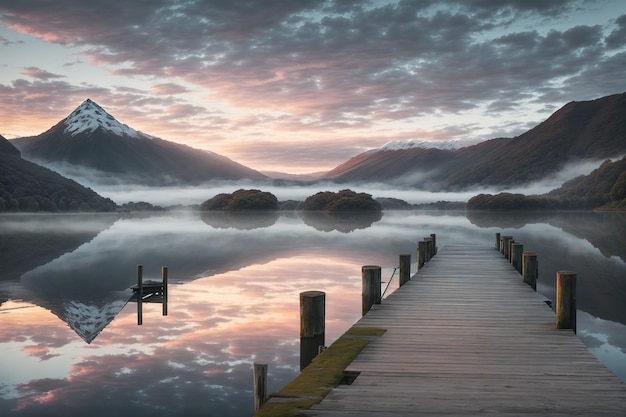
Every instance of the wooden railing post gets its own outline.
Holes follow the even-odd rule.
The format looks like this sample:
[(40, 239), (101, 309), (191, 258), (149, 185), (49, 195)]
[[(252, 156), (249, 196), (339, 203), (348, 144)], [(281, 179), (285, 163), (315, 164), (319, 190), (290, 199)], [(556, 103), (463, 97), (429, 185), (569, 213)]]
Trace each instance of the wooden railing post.
[(400, 287), (410, 280), (411, 257), (411, 253), (403, 253), (399, 255), (399, 285)]
[(267, 378), (268, 364), (261, 364), (253, 363), (253, 382), (254, 404), (254, 408), (255, 414), (267, 400)]
[(422, 240), (418, 242), (418, 270), (422, 269), (426, 262), (426, 242)]
[(503, 243), (503, 250), (502, 252), (505, 258), (508, 259), (509, 259), (509, 242), (514, 239), (513, 238), (512, 236), (504, 236), (502, 237)]
[(577, 276), (576, 272), (570, 271), (558, 271), (556, 280), (556, 329), (572, 329), (576, 334), (576, 280)]
[(426, 257), (425, 259), (427, 263), (433, 256), (433, 242), (432, 237), (428, 236), (429, 237), (425, 237), (424, 240), (426, 243)]
[(162, 315), (167, 317), (168, 290), (168, 269), (165, 265), (162, 268), (162, 288), (163, 286), (162, 295)]
[(513, 267), (521, 274), (522, 272), (522, 257), (524, 245), (520, 243), (513, 243), (512, 246), (512, 251), (511, 262)]
[(500, 247), (501, 233), (499, 232), (498, 231), (495, 235), (495, 244), (496, 250), (500, 251)]
[(437, 254), (436, 236), (436, 234), (432, 233), (434, 234), (430, 234), (430, 236), (432, 239), (432, 249), (431, 253), (432, 255), (431, 257)]
[(137, 298), (137, 324), (142, 326), (142, 312), (143, 290), (143, 267), (140, 263), (137, 267), (137, 283), (138, 287)]
[(362, 315), (365, 315), (371, 308), (373, 304), (381, 304), (381, 266), (367, 265), (362, 267)]
[(538, 265), (537, 254), (534, 252), (523, 252), (522, 259), (522, 270), (523, 282), (529, 285), (536, 291), (537, 287), (538, 271)]
[(304, 369), (315, 357), (319, 350), (319, 345), (324, 346), (325, 340), (325, 293), (321, 291), (307, 291), (300, 293), (300, 339), (301, 343), (300, 356), (300, 370)]

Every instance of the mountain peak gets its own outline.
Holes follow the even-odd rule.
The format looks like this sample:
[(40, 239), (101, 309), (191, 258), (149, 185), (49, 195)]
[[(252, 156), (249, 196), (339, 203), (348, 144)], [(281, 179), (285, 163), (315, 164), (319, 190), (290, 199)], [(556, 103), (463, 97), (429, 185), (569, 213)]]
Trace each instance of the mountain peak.
[(421, 140), (409, 139), (411, 140), (399, 141), (392, 141), (385, 144), (378, 149), (382, 151), (392, 151), (414, 149), (414, 148), (429, 149), (433, 148), (443, 150), (455, 150), (460, 148), (463, 146), (456, 140), (439, 141), (431, 140)]
[(88, 98), (75, 109), (63, 122), (65, 126), (64, 132), (71, 134), (71, 137), (83, 132), (92, 132), (100, 128), (120, 136), (138, 137), (140, 133), (126, 125), (119, 122), (95, 102)]

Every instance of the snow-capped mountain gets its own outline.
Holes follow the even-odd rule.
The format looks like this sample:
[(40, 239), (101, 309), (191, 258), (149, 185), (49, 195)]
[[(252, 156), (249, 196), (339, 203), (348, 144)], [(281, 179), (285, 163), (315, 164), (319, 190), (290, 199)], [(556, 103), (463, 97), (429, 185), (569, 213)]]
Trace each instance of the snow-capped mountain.
[(101, 107), (90, 99), (86, 99), (83, 103), (74, 110), (62, 123), (66, 126), (64, 132), (74, 136), (84, 132), (90, 133), (100, 128), (111, 133), (122, 136), (138, 137), (141, 133), (126, 125), (119, 122)]
[(45, 132), (37, 136), (17, 139), (11, 141), (22, 153), (22, 157), (55, 170), (79, 182), (100, 183), (130, 183), (146, 185), (161, 185), (187, 183), (196, 184), (216, 179), (238, 180), (243, 179), (263, 179), (268, 177), (256, 171), (215, 153), (192, 148), (188, 146), (164, 140), (138, 131), (118, 121), (110, 114), (92, 100), (87, 99), (64, 119)]
[(102, 330), (118, 315), (128, 302), (128, 297), (125, 299), (112, 300), (108, 302), (88, 304), (74, 300), (64, 300), (61, 311), (54, 312), (64, 321), (87, 343), (91, 343)]
[(387, 150), (392, 151), (414, 149), (416, 148), (427, 149), (431, 148), (445, 150), (455, 150), (464, 146), (457, 140), (436, 141), (432, 140), (421, 140), (412, 139), (404, 141), (392, 141), (388, 142), (378, 149), (385, 152)]

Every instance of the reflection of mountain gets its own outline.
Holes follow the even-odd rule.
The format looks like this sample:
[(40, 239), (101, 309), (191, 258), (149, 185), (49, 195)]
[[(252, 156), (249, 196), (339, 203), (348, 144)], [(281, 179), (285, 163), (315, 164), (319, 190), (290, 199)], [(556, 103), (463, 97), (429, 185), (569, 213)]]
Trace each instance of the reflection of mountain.
[(24, 214), (16, 215), (0, 215), (0, 264), (2, 268), (0, 275), (0, 280), (19, 279), (22, 274), (40, 265), (47, 263), (63, 254), (71, 251), (94, 238), (97, 234), (111, 226), (117, 219), (117, 214), (73, 214), (69, 215), (53, 214), (30, 215)]
[[(626, 213), (586, 212), (467, 212), (468, 219), (474, 224), (480, 227), (496, 227), (504, 230), (525, 245), (525, 250), (537, 251), (539, 262), (539, 285), (543, 286), (548, 298), (555, 299), (555, 273), (560, 270), (573, 270), (578, 274), (577, 287), (577, 308), (604, 319), (626, 324), (626, 309), (621, 305), (604, 302), (611, 299), (626, 299)], [(550, 232), (550, 226), (564, 231), (566, 234)], [(605, 257), (615, 257), (610, 262)]]
[(489, 212), (483, 211), (467, 211), (466, 216), (474, 224), (481, 227), (521, 228), (527, 224), (546, 223), (559, 228), (575, 236), (587, 241), (600, 250), (606, 257), (617, 256), (626, 262), (626, 214), (618, 212), (579, 212), (575, 211), (555, 212), (548, 211), (536, 212), (522, 211), (518, 212), (502, 211)]
[(116, 300), (111, 300), (104, 303), (100, 299), (98, 304), (89, 304), (83, 303), (73, 300), (66, 300), (63, 304), (65, 315), (61, 316), (57, 312), (53, 312), (64, 321), (87, 343), (91, 343), (95, 338), (117, 315), (123, 309), (129, 299), (120, 294), (121, 298)]
[(378, 211), (338, 211), (334, 212), (326, 211), (299, 211), (298, 214), (306, 224), (320, 231), (327, 232), (336, 230), (346, 234), (358, 229), (365, 229), (372, 226), (372, 224), (378, 221), (382, 218), (382, 213)]
[(257, 211), (201, 211), (201, 219), (208, 225), (217, 229), (235, 228), (241, 230), (250, 230), (269, 227), (276, 223), (277, 219), (281, 216), (279, 211), (270, 211), (261, 210)]

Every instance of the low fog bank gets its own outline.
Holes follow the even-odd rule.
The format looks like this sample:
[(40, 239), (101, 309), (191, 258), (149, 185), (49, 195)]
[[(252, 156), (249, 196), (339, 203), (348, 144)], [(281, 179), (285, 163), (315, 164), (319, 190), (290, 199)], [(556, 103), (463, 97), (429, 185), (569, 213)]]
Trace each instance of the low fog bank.
[(141, 201), (160, 206), (189, 205), (197, 205), (220, 193), (231, 193), (239, 189), (257, 189), (273, 193), (280, 201), (291, 200), (301, 201), (320, 191), (338, 191), (344, 189), (369, 193), (375, 198), (397, 198), (412, 204), (432, 203), (440, 201), (465, 202), (474, 196), (481, 193), (492, 194), (503, 192), (519, 193), (527, 195), (535, 195), (544, 194), (559, 187), (565, 182), (581, 175), (586, 175), (600, 166), (604, 160), (587, 160), (567, 165), (560, 171), (543, 180), (521, 186), (507, 187), (501, 186), (479, 187), (457, 192), (418, 190), (407, 185), (406, 178), (399, 178), (390, 183), (375, 182), (365, 183), (304, 182), (300, 184), (296, 182), (275, 180), (259, 181), (244, 180), (240, 181), (217, 181), (193, 186), (189, 185), (153, 186), (124, 184), (120, 182), (103, 182), (94, 176), (73, 177), (80, 183), (91, 188), (99, 194), (112, 200), (118, 204)]
[(206, 200), (220, 193), (231, 193), (239, 189), (257, 189), (273, 193), (280, 201), (291, 200), (301, 201), (312, 195), (322, 191), (337, 191), (345, 189), (350, 189), (356, 192), (363, 192), (371, 194), (375, 198), (387, 197), (401, 199), (409, 203), (414, 204), (442, 201), (464, 202), (479, 192), (489, 192), (484, 190), (453, 193), (441, 192), (434, 192), (400, 188), (381, 183), (363, 184), (348, 184), (322, 183), (302, 185), (292, 185), (251, 182), (224, 182), (201, 185), (203, 186), (153, 187), (131, 186), (97, 186), (92, 188), (101, 195), (111, 199), (118, 204), (123, 204), (131, 201), (135, 202), (144, 201), (158, 206), (187, 205), (200, 204)]

